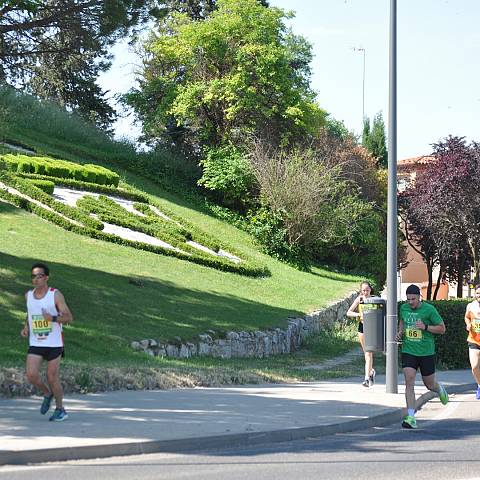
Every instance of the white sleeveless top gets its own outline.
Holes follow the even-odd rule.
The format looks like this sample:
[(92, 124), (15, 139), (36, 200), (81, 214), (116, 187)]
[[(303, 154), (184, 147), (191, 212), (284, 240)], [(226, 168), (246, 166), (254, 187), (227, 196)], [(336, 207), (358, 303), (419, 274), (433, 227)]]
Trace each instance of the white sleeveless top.
[(54, 295), (56, 290), (50, 287), (44, 297), (40, 299), (36, 299), (33, 294), (33, 290), (28, 291), (27, 296), (27, 306), (29, 329), (29, 346), (52, 347), (63, 347), (63, 342), (62, 325), (56, 322), (52, 322), (45, 320), (42, 313), (43, 308), (46, 312), (53, 316), (58, 316), (58, 312), (55, 305)]

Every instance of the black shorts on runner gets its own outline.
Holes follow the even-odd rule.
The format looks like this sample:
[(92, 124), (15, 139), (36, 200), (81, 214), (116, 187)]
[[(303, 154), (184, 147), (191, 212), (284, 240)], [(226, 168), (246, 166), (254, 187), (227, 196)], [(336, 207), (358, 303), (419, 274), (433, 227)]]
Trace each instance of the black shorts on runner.
[(358, 332), (361, 333), (363, 333), (363, 322), (359, 322), (358, 328)]
[(468, 344), (469, 349), (480, 350), (480, 345), (477, 344), (472, 342), (467, 342)]
[(64, 347), (46, 347), (30, 346), (28, 350), (28, 354), (32, 354), (42, 356), (44, 360), (50, 361), (55, 359), (59, 357), (59, 356), (64, 357)]
[(422, 376), (429, 376), (435, 373), (435, 361), (436, 357), (435, 355), (423, 356), (418, 356), (412, 355), (408, 353), (402, 353), (402, 368), (412, 368), (416, 370), (419, 368)]

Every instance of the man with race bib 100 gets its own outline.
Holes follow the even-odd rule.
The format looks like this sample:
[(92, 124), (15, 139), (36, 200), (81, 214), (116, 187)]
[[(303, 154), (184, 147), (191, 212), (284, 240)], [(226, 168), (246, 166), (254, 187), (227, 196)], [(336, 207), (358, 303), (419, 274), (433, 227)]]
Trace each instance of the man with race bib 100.
[(407, 408), (407, 414), (403, 419), (402, 428), (417, 428), (415, 413), (416, 402), (414, 389), (417, 370), (420, 369), (424, 385), (431, 391), (437, 392), (442, 404), (448, 404), (448, 394), (444, 387), (435, 380), (435, 346), (434, 335), (440, 335), (445, 333), (445, 325), (440, 315), (433, 305), (420, 301), (420, 288), (415, 285), (411, 285), (406, 289), (407, 302), (400, 307), (400, 315), (397, 341), (402, 341), (402, 366), (405, 378), (405, 392)]
[[(28, 337), (29, 343), (26, 365), (26, 373), (28, 381), (38, 388), (44, 395), (40, 410), (41, 414), (46, 414), (50, 408), (51, 402), (55, 397), (56, 407), (54, 412), (49, 421), (62, 421), (69, 418), (63, 406), (63, 391), (59, 377), (60, 361), (64, 354), (64, 348), (62, 326), (73, 321), (72, 315), (61, 292), (48, 286), (49, 268), (41, 263), (36, 263), (31, 270), (31, 277), (34, 288), (26, 293), (27, 315), (25, 325), (21, 332), (22, 337)], [(48, 387), (43, 381), (40, 374), (40, 368), (43, 360), (47, 360), (47, 377)]]

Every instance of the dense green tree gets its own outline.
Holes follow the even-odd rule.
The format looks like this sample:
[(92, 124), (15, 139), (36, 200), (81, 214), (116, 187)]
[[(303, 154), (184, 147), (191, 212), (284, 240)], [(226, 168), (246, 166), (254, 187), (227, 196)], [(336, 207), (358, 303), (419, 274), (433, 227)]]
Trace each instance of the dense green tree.
[(384, 120), (381, 112), (376, 114), (370, 128), (370, 120), (366, 116), (364, 120), (362, 136), (362, 145), (377, 159), (378, 167), (387, 168), (388, 164), (388, 156), (386, 144), (386, 137)]
[(280, 142), (287, 142), (297, 136), (315, 133), (324, 122), (325, 114), (314, 102), (315, 94), (309, 89), (311, 46), (301, 37), (293, 35), (284, 25), (285, 12), (277, 8), (267, 8), (256, 0), (219, 0), (215, 11), (205, 21), (195, 21), (185, 15), (173, 15), (161, 21), (144, 46), (144, 64), (139, 81), (139, 88), (132, 91), (125, 99), (136, 111), (143, 124), (146, 137), (155, 141), (168, 135), (167, 126), (173, 124), (182, 128), (183, 138), (196, 147), (203, 145), (241, 144), (250, 135), (274, 137)]
[(102, 126), (107, 126), (114, 116), (114, 110), (109, 106), (104, 94), (95, 82), (99, 74), (110, 66), (109, 47), (118, 39), (125, 36), (133, 28), (147, 21), (150, 17), (161, 13), (152, 0), (106, 0), (102, 1), (84, 0), (25, 0), (21, 1), (5, 1), (0, 4), (0, 79), (39, 97), (56, 100), (71, 110), (75, 110)]

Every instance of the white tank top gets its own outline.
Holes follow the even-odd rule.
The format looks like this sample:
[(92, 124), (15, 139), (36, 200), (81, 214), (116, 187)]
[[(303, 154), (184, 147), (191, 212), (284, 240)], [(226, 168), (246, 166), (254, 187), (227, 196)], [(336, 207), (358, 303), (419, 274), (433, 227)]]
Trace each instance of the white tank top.
[(52, 322), (45, 320), (42, 313), (43, 308), (46, 312), (53, 316), (58, 316), (58, 312), (55, 305), (54, 295), (56, 290), (50, 287), (44, 297), (40, 299), (36, 299), (33, 294), (33, 290), (28, 291), (27, 296), (27, 307), (29, 327), (29, 346), (54, 347), (63, 347), (62, 325), (56, 322)]

